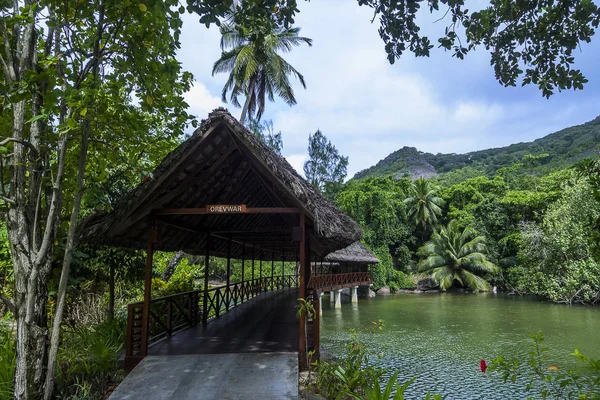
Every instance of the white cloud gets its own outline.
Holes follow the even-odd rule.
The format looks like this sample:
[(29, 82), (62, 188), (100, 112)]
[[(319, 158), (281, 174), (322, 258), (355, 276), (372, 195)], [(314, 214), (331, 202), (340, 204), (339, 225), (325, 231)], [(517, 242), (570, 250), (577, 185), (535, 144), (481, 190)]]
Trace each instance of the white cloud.
[[(548, 100), (543, 99), (536, 88), (502, 88), (495, 80), (487, 52), (479, 51), (460, 61), (441, 51), (436, 51), (430, 59), (417, 59), (408, 52), (392, 66), (387, 62), (383, 43), (378, 34), (378, 22), (371, 24), (372, 9), (358, 6), (356, 1), (320, 0), (316, 2), (303, 2), (295, 23), (302, 28), (301, 35), (314, 39), (314, 47), (302, 46), (285, 55), (286, 59), (304, 75), (307, 83), (307, 91), (294, 81), (297, 105), (289, 108), (280, 100), (267, 104), (265, 119), (273, 119), (275, 130), (283, 132), (284, 152), (290, 163), (301, 173), (306, 154), (308, 135), (320, 129), (350, 161), (348, 175), (375, 164), (390, 153), (404, 146), (413, 146), (428, 152), (458, 153), (534, 139), (560, 128), (589, 120), (597, 116), (600, 100), (589, 92), (563, 92)], [(220, 55), (218, 29), (208, 30), (193, 17), (186, 17), (181, 39), (182, 48), (179, 54), (185, 69), (191, 71), (198, 80), (186, 98), (191, 107), (190, 112), (202, 118), (220, 104), (220, 91), (226, 78), (224, 74), (211, 77), (212, 64)], [(424, 32), (443, 31), (443, 24), (425, 26)], [(240, 112), (228, 105), (236, 117)]]
[(220, 98), (213, 96), (202, 82), (195, 81), (190, 91), (185, 94), (184, 98), (189, 106), (188, 112), (200, 119), (205, 119), (208, 114), (214, 109), (223, 105)]
[(303, 169), (304, 163), (307, 158), (308, 157), (304, 154), (292, 154), (285, 157), (286, 159), (291, 165), (300, 175), (304, 176)]

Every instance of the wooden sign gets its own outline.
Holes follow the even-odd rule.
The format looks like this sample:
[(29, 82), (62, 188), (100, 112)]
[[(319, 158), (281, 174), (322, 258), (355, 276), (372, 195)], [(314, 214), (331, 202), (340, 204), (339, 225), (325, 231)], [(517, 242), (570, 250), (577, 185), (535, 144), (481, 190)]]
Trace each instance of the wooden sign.
[(206, 205), (206, 213), (211, 214), (218, 214), (241, 213), (246, 213), (247, 211), (246, 204), (242, 205)]

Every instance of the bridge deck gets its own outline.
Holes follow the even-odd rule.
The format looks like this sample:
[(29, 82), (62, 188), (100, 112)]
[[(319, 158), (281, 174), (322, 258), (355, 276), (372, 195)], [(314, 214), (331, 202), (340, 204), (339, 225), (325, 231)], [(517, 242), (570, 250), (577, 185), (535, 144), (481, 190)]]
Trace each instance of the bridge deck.
[(262, 294), (235, 308), (204, 326), (200, 324), (195, 327), (183, 331), (169, 338), (150, 346), (148, 355), (218, 354), (229, 353), (264, 352), (298, 352), (299, 332), (295, 306), (298, 302), (299, 292), (298, 288), (290, 288)]
[(183, 331), (150, 347), (148, 356), (128, 375), (111, 396), (111, 400), (126, 399), (130, 400), (165, 399), (274, 399), (298, 399), (298, 354), (299, 332), (295, 306), (299, 295), (297, 287), (265, 293), (237, 307), (204, 326), (200, 325)]

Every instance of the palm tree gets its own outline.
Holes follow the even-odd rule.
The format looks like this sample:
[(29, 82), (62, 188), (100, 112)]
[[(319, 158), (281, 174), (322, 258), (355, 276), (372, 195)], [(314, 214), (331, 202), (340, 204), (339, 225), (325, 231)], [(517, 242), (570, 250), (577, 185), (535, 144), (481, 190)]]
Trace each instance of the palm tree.
[(437, 224), (437, 216), (442, 215), (441, 207), (444, 202), (437, 194), (439, 187), (432, 184), (430, 181), (421, 177), (411, 183), (410, 196), (403, 201), (409, 207), (409, 217), (413, 219), (415, 225), (422, 227), (422, 238), (424, 241), (428, 225), (432, 225)]
[(434, 232), (430, 241), (419, 249), (418, 255), (425, 258), (418, 263), (419, 271), (431, 274), (431, 278), (439, 284), (441, 289), (445, 290), (453, 286), (455, 280), (464, 287), (469, 287), (473, 290), (489, 290), (489, 283), (480, 276), (498, 273), (500, 268), (486, 259), (487, 249), (483, 236), (478, 236), (474, 229), (467, 227), (461, 230), (456, 220), (451, 220), (447, 227), (442, 227), (439, 232)]
[(240, 107), (238, 96), (242, 95), (246, 97), (240, 120), (243, 124), (248, 114), (256, 114), (256, 119), (260, 120), (265, 108), (265, 96), (273, 102), (276, 95), (283, 99), (289, 105), (296, 105), (296, 99), (288, 76), (293, 75), (299, 80), (302, 86), (306, 88), (304, 77), (277, 53), (282, 52), (290, 52), (293, 47), (305, 43), (312, 47), (312, 39), (298, 36), (300, 28), (296, 27), (287, 28), (277, 27), (263, 34), (246, 35), (235, 23), (231, 17), (229, 22), (222, 24), (220, 29), (222, 34), (221, 43), (222, 55), (214, 64), (212, 74), (225, 72), (230, 74), (222, 91), (222, 100), (226, 103), (230, 91), (230, 100), (235, 106)]

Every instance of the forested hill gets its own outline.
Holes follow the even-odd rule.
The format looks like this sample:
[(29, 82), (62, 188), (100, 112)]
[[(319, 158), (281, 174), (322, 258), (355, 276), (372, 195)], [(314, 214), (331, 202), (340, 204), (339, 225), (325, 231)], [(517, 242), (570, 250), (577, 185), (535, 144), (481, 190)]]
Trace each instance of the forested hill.
[(526, 155), (536, 156), (545, 154), (549, 156), (534, 160), (530, 160), (530, 168), (547, 169), (568, 166), (583, 158), (590, 157), (597, 157), (600, 141), (600, 116), (595, 119), (584, 124), (567, 128), (531, 142), (519, 143), (504, 147), (484, 150), (461, 154), (434, 154), (421, 152), (414, 148), (405, 147), (392, 153), (374, 166), (357, 173), (353, 179), (360, 179), (368, 177), (393, 175), (397, 176), (410, 175), (414, 177), (422, 176), (429, 178), (438, 174), (457, 170), (467, 167), (473, 168), (483, 173), (491, 175), (500, 168), (507, 167), (523, 161)]

